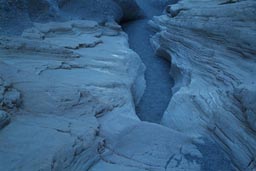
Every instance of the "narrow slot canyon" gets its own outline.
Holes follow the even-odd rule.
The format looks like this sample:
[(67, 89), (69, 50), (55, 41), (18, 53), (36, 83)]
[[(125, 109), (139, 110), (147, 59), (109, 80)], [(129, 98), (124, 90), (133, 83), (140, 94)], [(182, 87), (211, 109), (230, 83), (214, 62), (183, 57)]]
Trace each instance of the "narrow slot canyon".
[(253, 36), (256, 35), (256, 0), (74, 0), (0, 0), (0, 171), (179, 171), (256, 171), (256, 89), (255, 85), (256, 65), (255, 51), (256, 41)]
[(156, 56), (154, 52), (150, 43), (150, 37), (154, 34), (152, 30), (148, 24), (148, 21), (154, 16), (160, 15), (163, 11), (166, 4), (160, 1), (154, 6), (150, 1), (146, 3), (144, 2), (140, 2), (140, 6), (144, 12), (144, 16), (140, 19), (135, 20), (121, 23), (123, 29), (128, 35), (129, 42), (130, 48), (134, 50), (141, 58), (146, 67), (145, 77), (146, 81), (146, 88), (143, 96), (140, 102), (136, 107), (136, 112), (138, 116), (142, 121), (146, 121), (156, 123), (160, 123), (164, 112), (168, 105), (173, 92), (171, 90), (173, 85), (173, 81), (169, 73), (170, 71), (170, 63), (166, 60), (161, 57)]
[[(140, 102), (136, 107), (136, 112), (139, 118), (143, 121), (151, 122), (161, 125), (161, 120), (165, 111), (167, 108), (172, 96), (172, 88), (175, 84), (173, 79), (170, 74), (171, 65), (170, 63), (171, 59), (164, 59), (171, 56), (167, 55), (163, 56), (156, 56), (150, 41), (151, 37), (155, 34), (150, 26), (148, 22), (155, 16), (161, 15), (168, 4), (171, 5), (177, 3), (177, 1), (169, 1), (169, 3), (163, 3), (163, 1), (159, 1), (157, 4), (156, 1), (141, 2), (143, 1), (137, 0), (140, 7), (144, 11), (144, 15), (142, 18), (131, 21), (125, 22), (121, 22), (121, 26), (128, 36), (129, 47), (139, 55), (146, 67), (145, 75), (146, 85), (145, 91)], [(218, 143), (209, 136), (205, 136), (202, 141), (207, 142), (202, 144), (200, 143), (195, 143), (198, 149), (204, 156), (204, 158), (198, 158), (187, 156), (190, 161), (195, 161), (201, 164), (201, 170), (206, 171), (214, 171), (218, 170), (227, 171), (234, 171), (235, 169), (232, 165), (230, 160)], [(161, 53), (165, 53), (164, 51)]]

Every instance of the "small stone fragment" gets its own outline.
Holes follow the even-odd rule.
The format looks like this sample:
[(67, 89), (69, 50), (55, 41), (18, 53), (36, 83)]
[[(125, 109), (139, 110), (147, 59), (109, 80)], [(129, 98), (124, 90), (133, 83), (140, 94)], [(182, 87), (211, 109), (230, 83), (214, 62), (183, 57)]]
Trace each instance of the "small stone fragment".
[(3, 101), (3, 105), (8, 108), (11, 109), (12, 109), (19, 106), (21, 102), (21, 95), (17, 90), (13, 89), (10, 91), (5, 92)]
[(10, 115), (6, 112), (1, 110), (0, 111), (0, 129), (4, 128), (4, 127), (10, 123), (11, 119)]

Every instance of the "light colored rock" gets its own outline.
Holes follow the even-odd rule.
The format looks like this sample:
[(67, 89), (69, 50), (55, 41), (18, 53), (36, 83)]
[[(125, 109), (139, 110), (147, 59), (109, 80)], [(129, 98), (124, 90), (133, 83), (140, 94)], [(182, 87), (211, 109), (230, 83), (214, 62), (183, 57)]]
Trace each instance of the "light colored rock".
[(22, 37), (27, 38), (42, 39), (44, 38), (44, 33), (40, 32), (38, 29), (34, 28), (29, 28), (31, 29), (26, 29), (24, 32), (23, 30)]
[[(79, 120), (75, 119), (69, 119), (64, 117), (60, 117), (52, 115), (36, 115), (28, 114), (13, 118), (13, 122), (3, 129), (0, 133), (1, 134), (0, 139), (1, 143), (0, 147), (1, 151), (0, 160), (0, 170), (4, 170), (8, 171), (15, 170), (46, 170), (44, 171), (53, 170), (65, 170), (63, 169), (59, 169), (59, 164), (62, 164), (61, 167), (67, 167), (68, 170), (75, 170), (76, 164), (80, 162), (89, 163), (86, 157), (90, 157), (92, 162), (97, 160), (97, 153), (91, 152), (95, 147), (97, 149), (99, 138), (95, 137), (98, 125), (95, 118), (88, 116), (79, 118)], [(80, 165), (80, 169), (86, 169), (87, 165)], [(78, 160), (77, 158), (80, 154), (85, 157)], [(62, 154), (63, 156), (56, 158), (57, 154)], [(62, 161), (66, 158), (65, 162)]]
[[(74, 171), (89, 170), (98, 171), (107, 170), (111, 171), (121, 169), (132, 170), (181, 170), (188, 169), (196, 171), (200, 169), (200, 165), (196, 160), (192, 161), (185, 156), (202, 157), (196, 146), (192, 144), (192, 138), (176, 131), (171, 130), (160, 125), (141, 122), (136, 115), (134, 107), (139, 101), (143, 93), (145, 86), (144, 74), (145, 68), (138, 55), (129, 49), (127, 37), (114, 23), (103, 26), (86, 21), (68, 21), (70, 22), (41, 24), (39, 29), (37, 23), (33, 29), (39, 30), (38, 34), (44, 33), (44, 39), (33, 36), (0, 38), (1, 42), (0, 51), (1, 55), (0, 68), (1, 78), (12, 83), (12, 89), (18, 89), (22, 98), (22, 104), (17, 112), (12, 110), (12, 122), (0, 131), (0, 170), (13, 171), (41, 170), (46, 171)], [(119, 34), (109, 36), (103, 34), (105, 29)], [(88, 42), (94, 46), (79, 46), (82, 42)], [(93, 45), (99, 40), (103, 43)], [(72, 54), (76, 54), (80, 57), (75, 58)], [(64, 43), (60, 40), (70, 40)], [(71, 45), (78, 48), (69, 48)]]
[[(181, 169), (190, 170), (200, 170), (200, 164), (195, 160), (193, 161), (186, 157), (187, 155), (191, 155), (192, 158), (201, 157), (200, 153), (197, 149), (196, 146), (191, 144), (192, 140), (186, 136), (181, 134), (177, 132), (156, 124), (146, 123), (142, 123), (138, 122), (132, 126), (127, 127), (116, 135), (114, 139), (110, 139), (114, 136), (106, 136), (112, 134), (104, 134), (107, 144), (105, 148), (105, 152), (101, 156), (101, 160), (95, 167), (99, 170), (104, 170), (104, 168), (108, 163), (113, 165), (113, 168), (116, 169), (121, 166), (126, 167), (131, 169), (160, 171), (169, 170), (183, 170)], [(131, 122), (121, 122), (127, 125), (131, 125)], [(102, 126), (103, 130), (107, 129), (103, 124)], [(116, 125), (118, 124), (112, 121), (113, 124)], [(190, 149), (188, 150), (182, 150), (184, 149)]]
[[(37, 30), (36, 35), (44, 35), (44, 38), (29, 35), (21, 37), (0, 37), (0, 54), (1, 94), (3, 98), (3, 106), (8, 108), (12, 113), (12, 122), (0, 131), (0, 170), (12, 171), (19, 170), (53, 170), (58, 171), (87, 170), (100, 159), (100, 155), (104, 150), (104, 139), (99, 136), (100, 124), (97, 119), (117, 108), (125, 108), (129, 110), (128, 117), (138, 122), (134, 109), (133, 100), (138, 101), (142, 95), (145, 86), (144, 73), (145, 68), (136, 54), (128, 48), (127, 37), (120, 29), (114, 31), (120, 33), (115, 36), (98, 35), (106, 29), (114, 29), (109, 26), (99, 26), (97, 22), (85, 21), (71, 21), (62, 23), (36, 24), (31, 30)], [(9, 115), (1, 114), (1, 126), (6, 125)], [(18, 106), (19, 101), (22, 96), (22, 105)], [(15, 106), (19, 107), (18, 111), (12, 110)], [(81, 46), (84, 42), (87, 46)], [(97, 45), (98, 41), (103, 42)]]
[(181, 0), (178, 4), (171, 6), (171, 9), (180, 12), (175, 16), (169, 17), (166, 15), (156, 17), (149, 23), (158, 33), (153, 37), (152, 42), (157, 54), (169, 59), (172, 65), (171, 70), (171, 74), (175, 80), (175, 85), (173, 89), (174, 94), (171, 100), (162, 120), (163, 125), (167, 126), (181, 132), (198, 137), (210, 135), (217, 140), (224, 150), (228, 153), (234, 164), (240, 170), (255, 170), (256, 143), (255, 124), (255, 118), (256, 114), (255, 109), (255, 76), (256, 72), (255, 47), (256, 46), (255, 35), (256, 20), (255, 15), (256, 2), (252, 0), (238, 1), (227, 3), (223, 0), (209, 0), (205, 1), (191, 0)]

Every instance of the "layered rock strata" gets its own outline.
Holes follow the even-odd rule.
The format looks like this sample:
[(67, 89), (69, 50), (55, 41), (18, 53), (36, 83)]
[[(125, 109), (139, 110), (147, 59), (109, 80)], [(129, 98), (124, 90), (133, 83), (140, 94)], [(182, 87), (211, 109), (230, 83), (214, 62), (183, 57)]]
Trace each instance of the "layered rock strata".
[(255, 37), (256, 35), (256, 2), (252, 0), (235, 1), (213, 0), (202, 1), (192, 0), (181, 0), (178, 4), (170, 6), (166, 9), (166, 14), (155, 18), (148, 23), (156, 30), (156, 34), (152, 39), (152, 44), (155, 48), (157, 54), (168, 59), (171, 63), (171, 74), (175, 81), (175, 85), (172, 90), (174, 94), (162, 119), (162, 124), (168, 127), (184, 133), (198, 138), (208, 136), (213, 137), (229, 155), (233, 162), (239, 170), (256, 170), (256, 131), (255, 127), (256, 115), (256, 79), (255, 75), (256, 53), (255, 49), (256, 45)]
[[(128, 48), (127, 37), (116, 23), (98, 23), (94, 21), (84, 21), (79, 20), (59, 23), (53, 22), (45, 24), (35, 23), (33, 28), (25, 30), (21, 36), (1, 36), (0, 41), (0, 78), (11, 83), (12, 89), (16, 89), (20, 94), (22, 101), (15, 111), (8, 115), (12, 121), (0, 131), (0, 170), (11, 171), (19, 171), (38, 170), (47, 171), (51, 170), (58, 171), (73, 171), (88, 170), (93, 171), (112, 170), (134, 170), (138, 171), (153, 170), (183, 170), (184, 168), (192, 170), (200, 170), (200, 164), (195, 160), (188, 157), (197, 158), (202, 157), (196, 146), (192, 144), (192, 139), (185, 135), (156, 124), (141, 122), (135, 114), (134, 107), (139, 101), (143, 93), (145, 84), (144, 75), (145, 68), (137, 54)], [(1, 112), (1, 126), (2, 118), (6, 118), (6, 114)]]

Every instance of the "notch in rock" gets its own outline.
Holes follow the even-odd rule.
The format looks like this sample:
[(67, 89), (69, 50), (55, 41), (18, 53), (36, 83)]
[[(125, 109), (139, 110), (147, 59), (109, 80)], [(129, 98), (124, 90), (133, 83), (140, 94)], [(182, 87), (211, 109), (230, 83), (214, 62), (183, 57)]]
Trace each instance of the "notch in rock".
[(240, 1), (238, 0), (226, 0), (228, 1), (218, 4), (221, 5), (230, 4), (235, 3)]
[(166, 15), (172, 18), (176, 17), (177, 16), (178, 16), (181, 11), (185, 10), (187, 9), (178, 9), (174, 10), (171, 5), (169, 5), (165, 8), (164, 12)]

